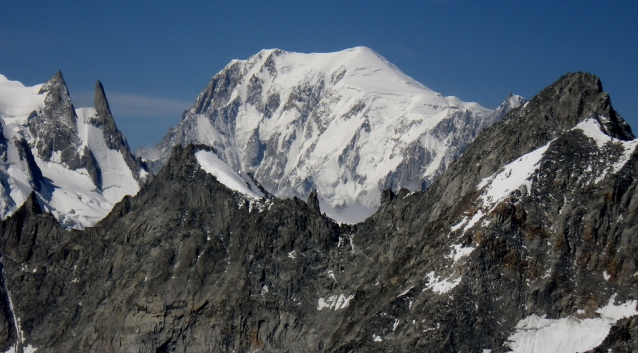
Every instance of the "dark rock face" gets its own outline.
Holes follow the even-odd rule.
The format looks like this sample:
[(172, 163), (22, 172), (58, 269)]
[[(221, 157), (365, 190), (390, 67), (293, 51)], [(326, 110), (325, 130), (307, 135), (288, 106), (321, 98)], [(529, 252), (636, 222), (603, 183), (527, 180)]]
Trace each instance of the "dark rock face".
[[(317, 276), (326, 265), (319, 260), (337, 240), (338, 226), (297, 199), (274, 201), (267, 213), (249, 213), (244, 201), (201, 170), (194, 157), (194, 146), (185, 149), (177, 148), (170, 162), (152, 185), (143, 189), (137, 197), (124, 199), (97, 227), (81, 232), (63, 230), (52, 217), (23, 209), (8, 221), (3, 230), (20, 236), (4, 238), (1, 249), (17, 249), (2, 255), (7, 267), (8, 288), (15, 288), (16, 296), (28, 295), (30, 300), (17, 304), (16, 311), (21, 313), (22, 330), (39, 350), (50, 350), (136, 351), (143, 347), (156, 349), (162, 346), (185, 351), (227, 350), (234, 347), (244, 350), (266, 344), (258, 331), (265, 318), (251, 315), (252, 311), (270, 311), (268, 330), (276, 331), (275, 320), (290, 321), (291, 331), (280, 333), (282, 342), (302, 338), (301, 323), (296, 322), (301, 309), (286, 295), (299, 292), (304, 283)], [(185, 331), (206, 339), (198, 343), (182, 340)], [(20, 275), (30, 278), (11, 278), (8, 269), (15, 266)], [(287, 309), (293, 311), (281, 319), (274, 311)], [(298, 267), (288, 255), (292, 252), (298, 253)], [(57, 259), (54, 271), (48, 261), (51, 256)], [(21, 271), (18, 264), (29, 263), (28, 271)], [(40, 236), (37, 230), (47, 228), (47, 235)], [(242, 313), (224, 307), (248, 310)], [(209, 320), (219, 321), (212, 328)], [(51, 330), (34, 329), (50, 326)], [(148, 259), (139, 262), (139, 255)], [(286, 308), (277, 307), (286, 301)]]
[(141, 161), (133, 155), (125, 138), (116, 125), (110, 109), (102, 83), (97, 80), (95, 88), (94, 106), (98, 115), (89, 122), (94, 126), (102, 129), (106, 144), (109, 149), (119, 151), (122, 155), (127, 165), (131, 170), (136, 180), (140, 181), (140, 172), (143, 168)]
[[(97, 227), (80, 231), (63, 230), (52, 216), (43, 213), (35, 198), (0, 225), (0, 249), (4, 286), (0, 290), (0, 349), (11, 347), (19, 334), (38, 351), (199, 352), (221, 351), (312, 352), (480, 351), (505, 352), (519, 321), (533, 314), (551, 319), (598, 319), (596, 311), (615, 297), (616, 304), (638, 299), (638, 177), (638, 155), (625, 140), (632, 133), (611, 107), (595, 76), (578, 73), (564, 76), (525, 105), (509, 113), (503, 121), (485, 129), (454, 164), (424, 192), (384, 192), (380, 211), (357, 226), (338, 226), (319, 212), (317, 192), (311, 191), (308, 204), (297, 199), (251, 201), (223, 186), (200, 168), (194, 154), (201, 146), (176, 147), (166, 166), (137, 196), (124, 198)], [(506, 171), (509, 164), (543, 147), (543, 151), (525, 184), (492, 205), (486, 197), (487, 188), (480, 182)], [(597, 350), (630, 351), (638, 346), (637, 315), (617, 321)], [(601, 145), (576, 125), (589, 119), (614, 139)], [(9, 309), (7, 291), (13, 299), (13, 310)]]

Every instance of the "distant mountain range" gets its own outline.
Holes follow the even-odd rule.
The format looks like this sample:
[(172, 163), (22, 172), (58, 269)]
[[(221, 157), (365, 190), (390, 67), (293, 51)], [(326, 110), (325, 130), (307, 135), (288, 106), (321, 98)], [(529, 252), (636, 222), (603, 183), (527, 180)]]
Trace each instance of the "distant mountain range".
[(192, 107), (157, 147), (132, 155), (109, 110), (102, 85), (97, 82), (94, 108), (74, 109), (60, 72), (45, 84), (29, 88), (0, 76), (3, 220), (0, 224), (0, 351), (21, 352), (209, 352), (213, 351), (280, 352), (630, 352), (638, 345), (638, 140), (614, 108), (598, 77), (587, 73), (568, 73), (527, 102), (513, 94), (495, 111), (435, 93), (409, 78), (367, 47), (328, 54), (301, 54), (265, 50), (245, 61), (234, 61), (214, 77)]

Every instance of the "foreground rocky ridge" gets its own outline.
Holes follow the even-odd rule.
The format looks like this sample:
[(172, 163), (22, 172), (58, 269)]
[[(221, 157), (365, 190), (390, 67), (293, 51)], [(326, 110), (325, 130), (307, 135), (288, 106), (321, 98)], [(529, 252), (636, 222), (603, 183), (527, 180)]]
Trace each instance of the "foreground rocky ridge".
[[(134, 197), (126, 197), (95, 227), (81, 231), (64, 229), (31, 198), (11, 217), (0, 224), (1, 282), (0, 349), (31, 347), (39, 352), (70, 351), (166, 352), (233, 351), (385, 352), (390, 351), (534, 351), (526, 342), (548, 343), (535, 351), (607, 351), (628, 351), (637, 346), (638, 226), (638, 154), (631, 130), (614, 111), (597, 78), (586, 73), (568, 74), (533, 98), (528, 104), (509, 113), (504, 120), (483, 131), (462, 156), (426, 192), (384, 192), (379, 211), (360, 225), (340, 227), (320, 212), (316, 192), (305, 203), (297, 198), (282, 200), (267, 197), (256, 204), (220, 184), (200, 167), (194, 154), (206, 146), (176, 147), (165, 168)], [(556, 331), (568, 326), (567, 341), (553, 341), (539, 326)]]

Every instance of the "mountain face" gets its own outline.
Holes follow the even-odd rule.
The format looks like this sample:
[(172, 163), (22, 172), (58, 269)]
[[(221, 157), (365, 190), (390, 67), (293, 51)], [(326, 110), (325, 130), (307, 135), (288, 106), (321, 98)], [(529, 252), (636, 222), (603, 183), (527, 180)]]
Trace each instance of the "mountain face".
[(258, 193), (246, 178), (220, 166), (220, 152), (203, 145), (176, 146), (161, 172), (136, 195), (124, 198), (96, 227), (69, 231), (41, 207), (33, 193), (19, 210), (0, 224), (0, 250), (2, 270), (0, 293), (0, 350), (115, 352), (209, 352), (213, 351), (394, 352), (404, 351), (469, 352), (628, 352), (638, 347), (638, 154), (632, 130), (614, 110), (597, 77), (589, 74), (567, 74), (522, 106), (511, 110), (502, 120), (483, 130), (467, 149), (425, 192), (384, 191), (378, 212), (357, 226), (338, 225), (321, 213), (318, 192), (311, 192), (307, 203), (295, 198), (279, 199)]
[(517, 107), (525, 102), (521, 97), (512, 96), (494, 112), (474, 103), (465, 103), (454, 97), (444, 97), (408, 77), (382, 57), (368, 48), (360, 47), (339, 52), (323, 54), (303, 54), (272, 50), (265, 50), (244, 61), (234, 61), (216, 75), (175, 127), (171, 129), (155, 150), (140, 151), (140, 155), (157, 170), (167, 159), (174, 145), (204, 144), (214, 148), (219, 158), (235, 170), (250, 173), (270, 193), (280, 198), (297, 196), (305, 200), (313, 189), (317, 190), (322, 210), (338, 221), (355, 223), (363, 220), (379, 207), (381, 190), (406, 188), (414, 191), (423, 189), (439, 176), (451, 162), (457, 158), (480, 130), (498, 120), (510, 109)]
[(93, 225), (107, 214), (115, 203), (121, 200), (124, 195), (136, 194), (147, 173), (139, 160), (132, 155), (125, 139), (115, 125), (102, 85), (99, 81), (96, 85), (95, 96), (95, 108), (74, 108), (62, 74), (59, 72), (43, 85), (28, 87), (0, 76), (0, 117), (2, 128), (0, 139), (2, 158), (0, 165), (0, 215), (3, 219), (10, 215), (23, 203), (32, 191), (36, 192), (38, 200), (46, 210), (54, 214), (64, 226), (80, 228)]

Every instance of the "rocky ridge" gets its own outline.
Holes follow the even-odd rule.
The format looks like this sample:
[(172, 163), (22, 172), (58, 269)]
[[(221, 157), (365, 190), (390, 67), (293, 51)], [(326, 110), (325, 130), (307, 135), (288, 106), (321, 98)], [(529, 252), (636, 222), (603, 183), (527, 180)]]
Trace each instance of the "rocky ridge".
[(597, 77), (575, 72), (562, 77), (523, 106), (510, 111), (503, 120), (484, 130), (457, 161), (424, 192), (384, 191), (379, 211), (357, 226), (337, 225), (320, 212), (318, 194), (312, 191), (309, 200), (265, 198), (253, 207), (243, 194), (228, 189), (203, 170), (196, 154), (209, 146), (176, 146), (164, 169), (134, 197), (125, 197), (95, 228), (67, 231), (31, 197), (19, 211), (0, 224), (0, 250), (2, 265), (0, 349), (35, 349), (39, 352), (68, 351), (169, 352), (252, 351), (363, 352), (416, 351), (456, 352), (460, 351), (533, 352), (631, 351), (637, 344), (638, 228), (638, 154), (631, 130), (613, 108)]

